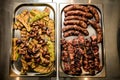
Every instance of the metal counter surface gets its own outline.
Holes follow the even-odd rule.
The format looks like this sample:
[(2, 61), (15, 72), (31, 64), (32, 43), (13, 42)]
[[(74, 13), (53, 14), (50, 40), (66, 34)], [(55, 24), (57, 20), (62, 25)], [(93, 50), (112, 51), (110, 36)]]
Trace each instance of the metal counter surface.
[[(63, 1), (59, 0), (3, 0), (5, 1), (0, 0), (0, 80), (54, 80), (58, 79), (61, 80), (120, 80), (120, 47), (119, 49), (120, 45), (120, 4), (119, 6), (120, 0), (61, 0)], [(14, 4), (14, 2), (49, 2), (53, 2), (57, 2), (57, 9), (58, 11), (59, 9), (59, 5), (58, 3), (78, 3), (76, 2), (83, 3), (88, 3), (103, 4), (104, 23), (104, 27), (105, 27), (104, 31), (105, 36), (104, 38), (105, 42), (104, 47), (105, 45), (105, 54), (106, 72), (106, 77), (102, 78), (89, 78), (85, 77), (81, 78), (58, 78), (59, 73), (58, 75), (57, 73), (57, 77), (50, 78), (42, 77), (10, 77), (9, 74), (9, 58), (11, 43), (10, 45), (11, 33), (11, 23), (12, 15), (14, 14), (11, 14), (12, 8)], [(57, 27), (59, 27), (59, 18), (57, 21)], [(58, 41), (57, 43), (59, 43)], [(58, 12), (59, 14), (59, 11)], [(57, 37), (58, 39), (58, 36)]]

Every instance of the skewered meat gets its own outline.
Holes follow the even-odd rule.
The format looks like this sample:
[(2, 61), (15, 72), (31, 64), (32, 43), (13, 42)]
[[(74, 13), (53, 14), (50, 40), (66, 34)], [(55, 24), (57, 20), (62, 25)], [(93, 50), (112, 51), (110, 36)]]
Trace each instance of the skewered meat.
[(100, 43), (101, 42), (103, 37), (102, 36), (102, 29), (99, 24), (100, 23), (95, 22), (97, 21), (89, 20), (89, 22), (96, 31), (97, 33), (97, 42)]
[(72, 30), (64, 32), (63, 36), (66, 37), (73, 36), (77, 36), (81, 33), (79, 31)]
[(88, 35), (89, 35), (88, 31), (86, 29), (79, 27), (81, 26), (73, 25), (68, 25), (64, 27), (63, 26), (62, 31), (65, 32), (69, 30), (75, 30), (80, 32), (87, 36)]
[(100, 18), (98, 13), (96, 9), (94, 7), (90, 6), (88, 6), (88, 7), (90, 11), (93, 15), (94, 16), (97, 23), (99, 23)]
[(77, 4), (72, 4), (64, 8), (64, 12), (67, 12), (71, 10), (81, 10), (87, 12), (89, 11), (88, 7)]
[(83, 21), (77, 20), (66, 20), (68, 21), (64, 21), (64, 25), (79, 25), (83, 28), (87, 28), (87, 24)]
[(70, 20), (81, 20), (87, 22), (88, 21), (87, 18), (79, 16), (74, 16), (70, 15), (72, 16), (66, 16), (64, 19), (65, 21)]
[(92, 18), (94, 16), (92, 14), (88, 12), (84, 12), (79, 10), (72, 10), (70, 11), (69, 11), (65, 13), (65, 17), (73, 15), (83, 16), (87, 18)]

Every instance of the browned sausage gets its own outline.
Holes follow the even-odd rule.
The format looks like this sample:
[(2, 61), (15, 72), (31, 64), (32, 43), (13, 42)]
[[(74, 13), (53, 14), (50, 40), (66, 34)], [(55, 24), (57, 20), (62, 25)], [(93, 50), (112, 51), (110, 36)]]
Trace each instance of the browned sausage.
[(90, 6), (88, 6), (88, 7), (90, 11), (93, 15), (94, 16), (97, 23), (99, 23), (100, 18), (98, 13), (96, 9), (94, 7)]
[(79, 25), (84, 28), (87, 28), (87, 24), (83, 21), (77, 20), (66, 20), (68, 21), (64, 21), (64, 25)]
[(64, 18), (65, 22), (67, 20), (81, 20), (87, 22), (87, 18), (79, 16), (68, 16)]
[(72, 30), (64, 32), (63, 36), (66, 37), (73, 36), (77, 36), (81, 33), (79, 31)]
[(65, 17), (72, 15), (77, 15), (80, 16), (78, 15), (83, 16), (88, 18), (92, 18), (93, 16), (91, 13), (78, 10), (73, 10), (69, 11), (65, 13)]
[(103, 37), (102, 34), (102, 29), (99, 24), (98, 22), (97, 24), (97, 22), (93, 20), (89, 20), (89, 22), (96, 31), (97, 33), (97, 42), (100, 43), (101, 42)]
[(89, 11), (88, 7), (77, 4), (72, 4), (64, 8), (64, 12), (67, 12), (71, 10), (81, 10), (87, 12)]
[(74, 30), (79, 31), (85, 35), (88, 36), (89, 35), (89, 31), (88, 33), (87, 29), (81, 28), (80, 26), (74, 25), (68, 25), (64, 27), (63, 26), (62, 31), (65, 32), (69, 30)]

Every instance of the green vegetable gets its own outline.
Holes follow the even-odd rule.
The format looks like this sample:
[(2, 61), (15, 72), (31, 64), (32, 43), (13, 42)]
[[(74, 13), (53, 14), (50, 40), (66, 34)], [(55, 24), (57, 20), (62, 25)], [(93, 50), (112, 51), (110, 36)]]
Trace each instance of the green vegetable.
[(40, 13), (35, 15), (35, 17), (34, 17), (29, 21), (32, 23), (37, 20), (42, 19), (44, 17), (48, 16), (49, 14), (45, 12), (40, 12)]
[(13, 56), (13, 60), (16, 61), (17, 61), (17, 60), (19, 56), (20, 55), (16, 52)]
[(53, 62), (55, 60), (54, 55), (54, 43), (50, 41), (47, 42), (48, 45), (48, 49), (49, 47), (48, 51), (50, 54), (50, 61)]
[(19, 57), (18, 48), (17, 47), (13, 47), (12, 59), (13, 61), (17, 61), (18, 57)]

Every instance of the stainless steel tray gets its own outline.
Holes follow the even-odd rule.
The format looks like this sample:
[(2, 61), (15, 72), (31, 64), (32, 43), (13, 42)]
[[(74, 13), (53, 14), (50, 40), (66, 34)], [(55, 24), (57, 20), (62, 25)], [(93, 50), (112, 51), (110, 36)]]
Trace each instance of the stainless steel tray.
[[(56, 12), (56, 3), (23, 3), (25, 4), (20, 4), (15, 7), (13, 18), (13, 22), (17, 20), (14, 20), (14, 17), (19, 14), (23, 11), (26, 10), (37, 9), (42, 11), (45, 7), (49, 7), (50, 9), (50, 13), (49, 17), (53, 20), (54, 20), (55, 23), (54, 24), (55, 29), (54, 27), (55, 31), (55, 50), (54, 55), (56, 59), (56, 14), (55, 16)], [(21, 75), (20, 72), (21, 66), (19, 58), (17, 61), (12, 61), (10, 58), (10, 76), (49, 76), (47, 77), (51, 76), (51, 77), (56, 75), (56, 60), (54, 63), (54, 70), (51, 72), (46, 74), (42, 74), (35, 72), (27, 72), (27, 74), (25, 75)], [(15, 37), (19, 38), (20, 34), (18, 30), (18, 32), (12, 29), (12, 37), (14, 38)], [(10, 56), (12, 53), (11, 51), (11, 53)]]
[[(93, 76), (91, 76), (89, 73), (85, 72), (82, 68), (83, 73), (79, 76), (75, 76), (69, 75), (65, 73), (64, 74), (63, 67), (63, 62), (61, 60), (61, 50), (62, 52), (61, 48), (60, 50), (61, 46), (59, 43), (59, 50), (60, 54), (59, 52), (60, 59), (59, 57), (60, 62), (59, 60), (59, 65), (61, 65), (61, 67), (59, 67), (59, 73), (60, 77), (87, 77), (85, 76), (89, 77), (105, 77), (105, 55), (104, 50), (105, 52), (104, 43), (104, 31), (103, 18), (102, 5), (100, 4), (80, 4), (82, 5), (86, 5), (84, 6), (89, 5), (90, 5), (96, 8), (97, 9), (101, 20), (100, 21), (100, 26), (102, 27), (103, 35), (103, 42), (98, 44), (99, 48), (99, 53), (100, 63), (103, 67), (102, 71)], [(59, 25), (60, 25), (59, 31), (60, 29), (59, 35), (59, 39), (60, 41), (63, 37), (63, 34), (61, 29), (64, 27), (64, 23), (63, 25), (64, 19), (64, 12), (63, 11), (64, 7), (68, 6), (66, 5), (70, 5), (70, 4), (66, 4), (62, 3), (64, 4), (60, 4), (60, 20), (61, 20)], [(90, 26), (89, 28), (90, 24), (87, 29), (89, 33), (89, 36), (85, 37), (86, 38), (90, 37), (92, 35), (96, 35), (96, 34), (95, 30), (91, 27)], [(67, 40), (72, 39), (76, 37), (71, 36), (73, 37), (69, 37), (65, 39)], [(80, 3), (75, 3), (78, 4)]]

